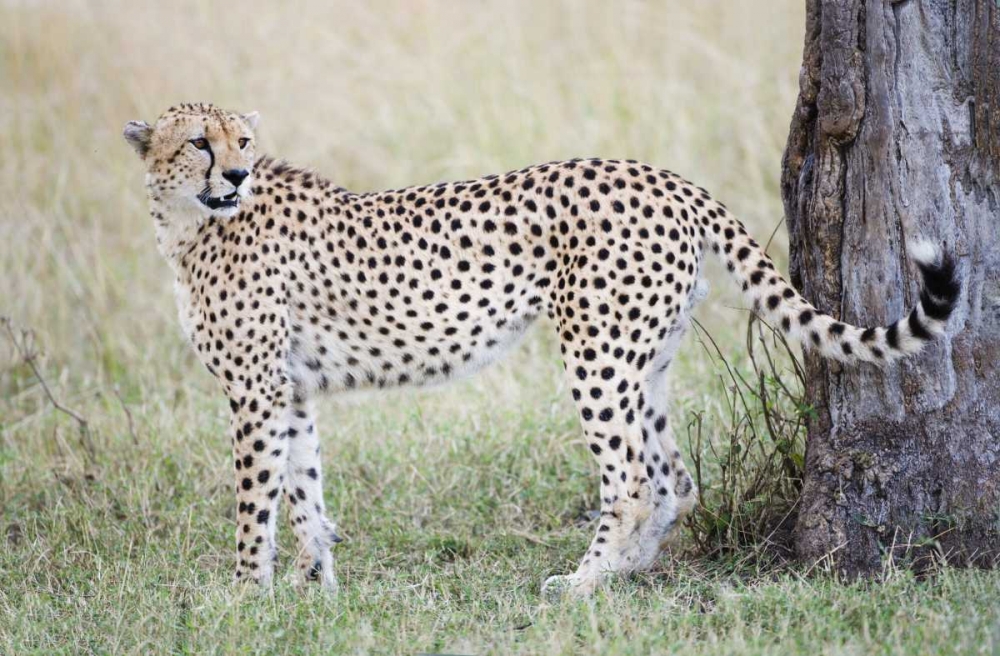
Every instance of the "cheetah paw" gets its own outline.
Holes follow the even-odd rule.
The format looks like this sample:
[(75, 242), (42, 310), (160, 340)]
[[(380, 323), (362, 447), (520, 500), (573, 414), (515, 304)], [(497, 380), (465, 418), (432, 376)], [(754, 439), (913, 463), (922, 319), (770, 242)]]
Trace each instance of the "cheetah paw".
[(548, 577), (542, 586), (542, 595), (550, 602), (555, 602), (565, 599), (582, 599), (590, 597), (597, 588), (599, 581), (597, 577), (584, 577), (577, 574), (561, 575)]
[(338, 582), (334, 570), (332, 556), (328, 551), (325, 555), (308, 562), (301, 562), (296, 568), (293, 581), (296, 587), (305, 588), (306, 586), (318, 584), (326, 593), (332, 596), (338, 593)]

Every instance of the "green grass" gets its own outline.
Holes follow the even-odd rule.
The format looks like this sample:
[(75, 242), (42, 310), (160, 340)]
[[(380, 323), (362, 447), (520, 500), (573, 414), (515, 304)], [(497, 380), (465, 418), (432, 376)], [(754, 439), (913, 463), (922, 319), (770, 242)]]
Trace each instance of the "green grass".
[[(22, 400), (22, 421), (6, 428), (0, 468), (5, 548), (0, 551), (0, 652), (172, 652), (483, 653), (992, 653), (1000, 635), (1000, 579), (993, 573), (944, 571), (924, 582), (891, 570), (880, 583), (843, 585), (825, 574), (747, 565), (739, 552), (724, 560), (695, 556), (683, 539), (654, 572), (616, 583), (591, 602), (547, 605), (538, 592), (546, 576), (571, 570), (591, 535), (585, 514), (597, 506), (593, 469), (560, 384), (561, 372), (546, 334), (538, 334), (513, 360), (474, 380), (445, 389), (322, 404), (327, 496), (347, 540), (337, 548), (341, 595), (331, 599), (314, 589), (301, 594), (280, 578), (269, 595), (230, 585), (233, 511), (223, 403), (200, 393), (181, 392), (168, 403), (159, 389), (137, 390), (125, 402), (133, 418), (134, 438), (118, 397), (104, 393), (78, 395), (72, 408), (89, 419), (93, 454), (83, 445), (77, 424), (39, 401), (36, 413)], [(282, 563), (289, 563), (290, 531), (282, 532)]]
[[(594, 464), (582, 441), (549, 326), (540, 326), (509, 360), (473, 379), (439, 389), (324, 401), (319, 407), (327, 501), (346, 539), (337, 549), (340, 596), (295, 592), (282, 577), (268, 595), (232, 586), (234, 511), (225, 401), (179, 335), (168, 269), (156, 252), (138, 164), (119, 134), (126, 119), (151, 119), (168, 105), (191, 98), (262, 113), (264, 149), (321, 171), (358, 190), (470, 177), (571, 155), (632, 156), (678, 171), (713, 191), (764, 241), (780, 221), (779, 162), (795, 95), (803, 20), (800, 1), (710, 0), (698, 3), (468, 2), (307, 3), (293, 11), (258, 0), (232, 6), (194, 1), (121, 5), (105, 1), (0, 3), (0, 311), (37, 335), (39, 372), (58, 401), (87, 420), (87, 431), (52, 405), (36, 375), (0, 336), (0, 654), (49, 653), (744, 653), (841, 654), (996, 653), (1000, 639), (1000, 575), (946, 569), (920, 582), (888, 565), (882, 581), (845, 586), (819, 568), (783, 567), (724, 526), (713, 535), (709, 558), (686, 531), (655, 572), (617, 582), (590, 602), (547, 605), (538, 592), (547, 575), (571, 572), (590, 539), (589, 513), (598, 506)], [(732, 456), (730, 435), (752, 440), (752, 426), (734, 427), (727, 371), (690, 335), (674, 369), (672, 420), (690, 461), (684, 426), (701, 413), (705, 495), (715, 510), (728, 494), (719, 469)], [(715, 292), (696, 315), (740, 373), (750, 371), (735, 293), (712, 269)], [(280, 573), (287, 570), (291, 535), (282, 525)], [(780, 231), (772, 250), (781, 262), (786, 244)]]

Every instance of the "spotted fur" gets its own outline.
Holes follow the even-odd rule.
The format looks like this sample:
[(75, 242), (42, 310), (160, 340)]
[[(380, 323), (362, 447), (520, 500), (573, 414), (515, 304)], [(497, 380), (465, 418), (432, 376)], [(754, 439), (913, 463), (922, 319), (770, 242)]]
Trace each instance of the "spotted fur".
[(695, 486), (683, 463), (668, 421), (666, 374), (687, 327), (691, 308), (707, 291), (699, 276), (704, 253), (717, 254), (761, 316), (824, 355), (845, 362), (885, 362), (912, 352), (943, 330), (960, 290), (953, 261), (934, 247), (919, 247), (916, 261), (925, 282), (919, 305), (904, 320), (885, 328), (858, 329), (816, 310), (784, 280), (760, 246), (720, 202), (673, 173), (633, 161), (591, 159), (555, 162), (473, 180), (362, 194), (344, 190), (312, 172), (254, 153), (255, 115), (239, 115), (201, 104), (174, 106), (152, 126), (130, 122), (124, 134), (146, 163), (148, 192), (160, 250), (174, 270), (181, 323), (200, 360), (220, 382), (229, 400), (237, 502), (237, 577), (267, 582), (272, 576), (278, 503), (284, 493), (298, 545), (298, 579), (335, 587), (330, 548), (339, 539), (324, 509), (318, 439), (310, 399), (321, 393), (435, 383), (476, 371), (504, 354), (537, 318), (546, 314), (554, 324), (587, 444), (600, 469), (601, 512), (595, 536), (576, 573), (548, 581), (548, 588), (588, 593), (609, 574), (647, 569), (696, 498)]

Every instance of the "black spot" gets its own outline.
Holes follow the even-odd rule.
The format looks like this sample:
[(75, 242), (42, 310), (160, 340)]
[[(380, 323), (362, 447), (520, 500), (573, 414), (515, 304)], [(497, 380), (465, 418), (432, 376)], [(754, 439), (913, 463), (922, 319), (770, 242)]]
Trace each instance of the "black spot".
[(927, 317), (940, 321), (946, 321), (951, 314), (955, 306), (955, 299), (951, 299), (939, 300), (932, 296), (928, 289), (921, 290), (920, 299), (921, 307)]
[(917, 308), (913, 308), (908, 319), (908, 323), (911, 333), (917, 338), (925, 341), (933, 339), (933, 334), (924, 326), (919, 317)]
[[(928, 304), (933, 311), (945, 316), (935, 316), (925, 305), (924, 309), (927, 316), (937, 319), (946, 319), (953, 309), (961, 290), (960, 280), (957, 275), (956, 265), (954, 259), (950, 253), (945, 253), (942, 257), (941, 262), (936, 264), (917, 263), (923, 278), (923, 287), (930, 302)], [(925, 295), (922, 291), (921, 302), (923, 306)]]
[(894, 349), (899, 349), (899, 335), (898, 322), (895, 322), (889, 326), (886, 331), (886, 341), (889, 346)]

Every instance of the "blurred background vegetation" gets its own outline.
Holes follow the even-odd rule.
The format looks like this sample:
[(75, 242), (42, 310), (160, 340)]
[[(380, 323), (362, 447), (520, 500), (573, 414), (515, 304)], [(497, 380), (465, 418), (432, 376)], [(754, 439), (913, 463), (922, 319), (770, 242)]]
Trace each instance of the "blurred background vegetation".
[(261, 150), (318, 170), (342, 186), (359, 191), (474, 177), (555, 159), (591, 156), (636, 158), (674, 170), (712, 191), (766, 239), (782, 215), (777, 189), (780, 157), (795, 96), (803, 17), (800, 2), (619, 3), (615, 2), (384, 2), (242, 3), (65, 1), (5, 2), (0, 3), (0, 226), (6, 243), (0, 261), (5, 280), (0, 298), (4, 313), (39, 331), (51, 355), (83, 375), (117, 374), (140, 367), (151, 372), (189, 359), (177, 335), (169, 272), (156, 251), (145, 203), (141, 166), (120, 137), (125, 120), (153, 120), (170, 105), (184, 101), (209, 101), (228, 108), (261, 111)]

